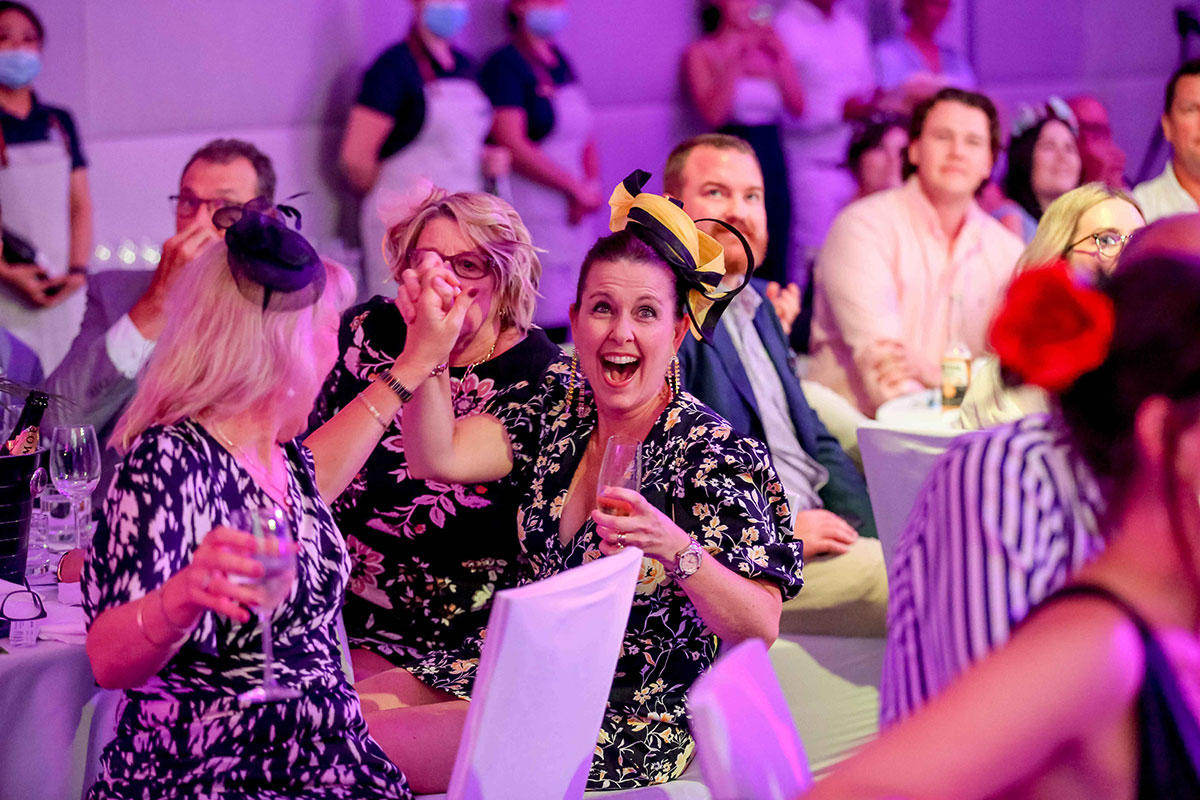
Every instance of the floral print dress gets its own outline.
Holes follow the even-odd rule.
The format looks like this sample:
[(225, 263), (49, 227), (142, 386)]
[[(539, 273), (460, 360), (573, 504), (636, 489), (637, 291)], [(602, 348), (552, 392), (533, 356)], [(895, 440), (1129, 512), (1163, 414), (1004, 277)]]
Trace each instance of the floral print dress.
[[(735, 433), (726, 422), (686, 392), (672, 399), (642, 444), (642, 494), (703, 545), (715, 559), (741, 576), (778, 585), (785, 600), (801, 588), (802, 544), (792, 539), (785, 493), (771, 465), (766, 445)], [(668, 576), (660, 561), (645, 558), (588, 781), (588, 789), (621, 789), (665, 782), (679, 776), (691, 760), (694, 744), (686, 724), (685, 693), (716, 657), (719, 643), (679, 584)], [(571, 483), (597, 422), (590, 391), (584, 386), (582, 402), (567, 402), (569, 363), (563, 358), (550, 367), (538, 393), (526, 403), (511, 405), (497, 412), (512, 439), (516, 464), (513, 475), (526, 490), (517, 515), (516, 533), (531, 568), (530, 580), (540, 580), (601, 557), (599, 537), (590, 518), (567, 544), (560, 543), (559, 522)], [(463, 648), (441, 654), (442, 669), (417, 675), (427, 681), (449, 673), (457, 679), (437, 686), (468, 698), (479, 654)]]
[[(412, 668), (432, 652), (456, 647), (477, 634), (486, 624), (494, 591), (517, 584), (519, 548), (512, 533), (519, 494), (511, 480), (467, 486), (409, 479), (399, 414), (350, 486), (332, 504), (334, 515), (347, 541), (353, 565), (345, 613), (346, 629), (351, 645), (377, 653), (398, 666)], [(327, 421), (368, 386), (373, 372), (389, 368), (404, 346), (406, 327), (392, 301), (377, 297), (347, 312), (339, 335), (340, 356), (317, 402), (312, 427)], [(465, 417), (526, 400), (547, 367), (561, 352), (540, 329), (532, 329), (521, 343), (472, 369), (452, 368), (450, 372), (456, 417)]]
[[(341, 668), (337, 624), (350, 567), (345, 545), (317, 489), (311, 453), (294, 441), (284, 446), (289, 471), (290, 523), (298, 544), (297, 577), (292, 593), (276, 612), (272, 625), (277, 679), (303, 692), (297, 700), (242, 706), (236, 695), (260, 684), (263, 676), (262, 627), (256, 617), (244, 624), (209, 612), (166, 666), (141, 686), (126, 691), (114, 739), (103, 752), (100, 775), (88, 794), (89, 799), (190, 797), (319, 798), (411, 798), (404, 776), (369, 736), (356, 695)], [(196, 547), (212, 528), (227, 523), (233, 510), (276, 504), (201, 425), (188, 421), (143, 432), (117, 471), (83, 576), (84, 605), (89, 626), (101, 612), (147, 595), (188, 564)]]

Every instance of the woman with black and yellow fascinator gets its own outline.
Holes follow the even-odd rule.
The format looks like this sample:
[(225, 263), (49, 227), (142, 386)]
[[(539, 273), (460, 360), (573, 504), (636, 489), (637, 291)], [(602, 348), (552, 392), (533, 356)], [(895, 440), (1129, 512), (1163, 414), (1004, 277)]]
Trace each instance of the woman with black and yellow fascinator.
[[(421, 381), (401, 420), (411, 476), (467, 484), (495, 480), (510, 474), (524, 491), (511, 531), (529, 557), (534, 581), (633, 546), (646, 556), (588, 780), (589, 789), (620, 789), (667, 781), (684, 772), (695, 748), (685, 725), (684, 694), (715, 658), (719, 640), (775, 639), (782, 601), (801, 586), (801, 545), (790, 538), (788, 505), (764, 444), (733, 432), (727, 422), (679, 388), (673, 362), (684, 335), (707, 336), (738, 287), (722, 287), (723, 251), (672, 200), (640, 190), (648, 176), (638, 171), (625, 180), (611, 195), (613, 233), (597, 241), (582, 264), (575, 302), (570, 311), (576, 354), (552, 364), (527, 401), (456, 421), (445, 374)], [(403, 310), (410, 320), (408, 342), (396, 366), (406, 374), (427, 375), (445, 358), (465, 302), (449, 269), (424, 274), (421, 296)], [(379, 712), (368, 724), (385, 749), (407, 771), (414, 760), (436, 763), (438, 753), (413, 753), (408, 732), (416, 714), (447, 720), (445, 703)], [(614, 435), (638, 441), (641, 463), (640, 491), (598, 484), (606, 445)], [(461, 669), (480, 655), (476, 647), (447, 655)], [(457, 689), (434, 685), (463, 699), (470, 698), (469, 670)]]

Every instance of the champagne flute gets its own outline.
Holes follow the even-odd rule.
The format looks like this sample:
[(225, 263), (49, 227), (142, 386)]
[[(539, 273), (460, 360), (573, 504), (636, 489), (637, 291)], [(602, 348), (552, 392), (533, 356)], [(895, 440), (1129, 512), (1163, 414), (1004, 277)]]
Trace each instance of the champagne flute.
[(80, 520), (80, 507), (84, 508), (90, 532), (90, 496), (98, 484), (101, 476), (101, 451), (93, 425), (57, 426), (51, 432), (50, 453), (50, 471), (52, 480), (58, 492), (71, 500), (72, 514), (76, 546), (86, 548), (90, 546), (90, 541)]
[(632, 510), (626, 502), (604, 496), (604, 490), (610, 487), (625, 488), (640, 492), (641, 478), (641, 465), (640, 442), (630, 437), (615, 434), (608, 439), (600, 469), (597, 488), (598, 509), (603, 513), (618, 516), (629, 516)]
[(232, 511), (230, 515), (230, 526), (253, 535), (256, 544), (253, 558), (264, 566), (264, 575), (258, 579), (244, 579), (245, 583), (257, 585), (262, 589), (262, 601), (254, 607), (262, 628), (262, 642), (264, 658), (264, 677), (261, 685), (239, 695), (239, 700), (244, 704), (272, 702), (300, 697), (301, 691), (278, 684), (274, 676), (272, 622), (275, 611), (289, 596), (296, 577), (296, 544), (292, 536), (286, 513), (283, 509), (271, 506)]

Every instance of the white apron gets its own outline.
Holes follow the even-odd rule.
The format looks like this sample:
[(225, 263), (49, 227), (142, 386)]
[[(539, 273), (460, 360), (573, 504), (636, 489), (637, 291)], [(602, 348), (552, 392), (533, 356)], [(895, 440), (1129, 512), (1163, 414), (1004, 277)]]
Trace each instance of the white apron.
[[(539, 253), (542, 272), (535, 322), (544, 327), (560, 327), (568, 324), (568, 310), (575, 297), (578, 270), (586, 253), (597, 237), (588, 218), (573, 227), (568, 221), (569, 201), (561, 192), (531, 180), (514, 172), (511, 179), (512, 203), (530, 232), (533, 244), (547, 252)], [(578, 179), (583, 180), (583, 156), (585, 148), (592, 135), (593, 114), (582, 88), (574, 83), (556, 87), (550, 101), (554, 109), (554, 128), (537, 145), (548, 158)]]
[[(5, 227), (30, 242), (38, 251), (40, 268), (53, 278), (65, 276), (68, 270), (70, 231), (69, 190), (71, 162), (64, 133), (56, 126), (51, 126), (49, 139), (41, 142), (6, 145), (8, 166), (0, 168), (0, 219)], [(64, 357), (80, 328), (86, 302), (86, 291), (81, 288), (64, 301), (48, 309), (39, 309), (29, 305), (5, 285), (0, 285), (0, 323), (32, 348), (40, 358), (44, 373), (48, 376)]]
[(491, 125), (492, 113), (489, 101), (475, 82), (462, 78), (442, 78), (424, 84), (425, 116), (423, 125), (416, 138), (381, 163), (377, 181), (361, 205), (360, 226), (363, 254), (363, 282), (359, 289), (360, 300), (379, 294), (390, 295), (395, 292), (390, 267), (384, 258), (382, 244), (390, 223), (396, 222), (417, 197), (412, 196), (424, 181), (452, 192), (483, 190), (482, 149)]

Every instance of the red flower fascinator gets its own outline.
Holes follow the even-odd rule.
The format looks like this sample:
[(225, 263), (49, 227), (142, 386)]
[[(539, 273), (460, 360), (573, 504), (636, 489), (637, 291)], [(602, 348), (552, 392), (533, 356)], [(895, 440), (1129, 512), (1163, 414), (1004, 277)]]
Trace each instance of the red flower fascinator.
[(1114, 307), (1111, 299), (1100, 291), (1080, 283), (1066, 263), (1060, 260), (1046, 266), (1031, 269), (1017, 276), (1008, 288), (1003, 306), (992, 322), (989, 334), (989, 343), (1005, 369), (1020, 377), (1025, 382), (1058, 394), (1068, 388), (1083, 374), (1099, 366), (1107, 356), (1114, 329)]

